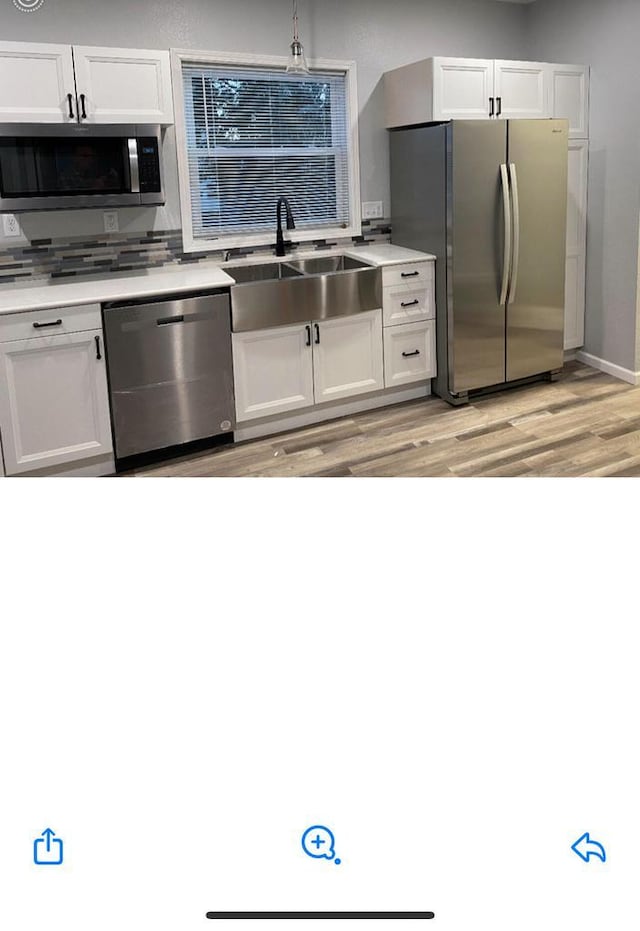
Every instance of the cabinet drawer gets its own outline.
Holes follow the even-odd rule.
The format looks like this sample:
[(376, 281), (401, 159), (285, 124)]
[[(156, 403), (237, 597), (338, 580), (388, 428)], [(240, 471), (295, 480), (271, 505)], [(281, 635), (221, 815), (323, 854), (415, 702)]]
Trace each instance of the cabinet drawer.
[(98, 329), (102, 327), (100, 305), (96, 304), (75, 306), (8, 314), (0, 316), (0, 343), (16, 340), (22, 340), (32, 338)]
[(383, 292), (383, 319), (385, 327), (411, 323), (429, 319), (435, 317), (433, 295), (433, 288), (421, 285), (400, 285), (393, 287), (385, 288)]
[(415, 263), (384, 267), (382, 270), (383, 274), (383, 287), (387, 287), (405, 284), (418, 284), (433, 283), (433, 261), (424, 261)]
[(423, 322), (391, 327), (384, 329), (385, 387), (389, 388), (435, 377), (436, 373), (435, 338), (435, 321), (431, 320)]

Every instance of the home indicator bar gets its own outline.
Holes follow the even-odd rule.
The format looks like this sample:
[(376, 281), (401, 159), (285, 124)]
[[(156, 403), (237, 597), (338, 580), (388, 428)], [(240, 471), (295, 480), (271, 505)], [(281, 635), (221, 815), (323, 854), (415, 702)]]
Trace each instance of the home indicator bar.
[(296, 919), (300, 920), (315, 919), (322, 919), (395, 920), (430, 920), (435, 918), (435, 913), (428, 911), (212, 911), (207, 913), (206, 917), (211, 920), (248, 919), (260, 919), (273, 920)]

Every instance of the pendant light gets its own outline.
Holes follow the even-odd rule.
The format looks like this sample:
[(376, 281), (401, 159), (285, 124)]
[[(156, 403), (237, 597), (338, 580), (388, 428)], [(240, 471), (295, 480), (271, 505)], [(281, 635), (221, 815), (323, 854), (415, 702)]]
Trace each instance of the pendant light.
[(310, 73), (307, 65), (303, 46), (299, 39), (298, 30), (298, 23), (297, 0), (293, 0), (293, 40), (290, 47), (290, 54), (286, 69), (287, 74), (307, 75)]

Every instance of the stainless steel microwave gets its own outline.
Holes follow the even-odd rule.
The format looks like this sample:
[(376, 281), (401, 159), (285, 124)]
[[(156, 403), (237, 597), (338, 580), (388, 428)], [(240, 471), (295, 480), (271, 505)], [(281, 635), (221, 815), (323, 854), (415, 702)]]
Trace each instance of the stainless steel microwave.
[(15, 212), (84, 208), (159, 205), (164, 203), (161, 157), (160, 129), (156, 126), (75, 126), (2, 124), (0, 128), (0, 211)]

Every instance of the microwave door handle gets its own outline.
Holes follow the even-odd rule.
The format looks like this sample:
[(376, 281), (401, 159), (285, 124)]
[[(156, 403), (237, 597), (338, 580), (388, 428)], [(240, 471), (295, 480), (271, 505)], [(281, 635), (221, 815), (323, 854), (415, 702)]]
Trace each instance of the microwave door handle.
[(509, 166), (509, 172), (511, 187), (513, 211), (513, 256), (512, 260), (513, 266), (508, 303), (511, 304), (515, 303), (518, 283), (520, 260), (520, 214), (518, 182), (516, 165), (512, 163)]
[(140, 186), (139, 163), (137, 141), (134, 137), (133, 138), (128, 139), (128, 152), (129, 160), (131, 193), (140, 193)]
[(508, 293), (512, 254), (512, 219), (509, 186), (508, 170), (506, 164), (500, 164), (502, 190), (504, 223), (504, 244), (502, 278), (502, 283), (499, 303), (502, 307), (506, 303)]

